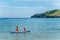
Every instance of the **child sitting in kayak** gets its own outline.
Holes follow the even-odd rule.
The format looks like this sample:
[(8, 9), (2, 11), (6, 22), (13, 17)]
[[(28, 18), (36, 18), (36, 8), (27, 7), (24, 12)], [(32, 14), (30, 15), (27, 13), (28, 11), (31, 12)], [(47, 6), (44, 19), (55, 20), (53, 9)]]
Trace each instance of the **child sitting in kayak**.
[(24, 32), (26, 32), (26, 27), (24, 27)]
[(16, 28), (16, 32), (20, 31), (19, 30), (17, 25)]

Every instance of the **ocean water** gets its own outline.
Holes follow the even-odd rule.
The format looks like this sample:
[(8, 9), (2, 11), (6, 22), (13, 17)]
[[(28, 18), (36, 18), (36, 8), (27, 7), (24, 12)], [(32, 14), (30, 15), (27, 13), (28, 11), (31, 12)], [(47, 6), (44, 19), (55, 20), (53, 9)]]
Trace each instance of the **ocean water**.
[[(0, 18), (0, 40), (60, 40), (60, 18)], [(14, 32), (16, 28), (16, 27), (17, 25), (19, 27), (19, 31), (23, 31), (23, 29), (25, 26), (27, 30), (31, 31), (32, 32), (22, 33), (13, 33), (9, 32), (13, 30)]]

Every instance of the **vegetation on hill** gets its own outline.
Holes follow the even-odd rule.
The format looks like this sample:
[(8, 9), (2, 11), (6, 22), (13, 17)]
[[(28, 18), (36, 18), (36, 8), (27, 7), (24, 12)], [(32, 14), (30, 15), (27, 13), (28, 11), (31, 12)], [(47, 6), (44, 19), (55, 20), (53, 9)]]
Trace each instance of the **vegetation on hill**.
[(38, 14), (34, 14), (34, 15), (30, 17), (32, 18), (60, 18), (60, 10), (50, 10), (52, 11), (48, 11), (43, 13)]

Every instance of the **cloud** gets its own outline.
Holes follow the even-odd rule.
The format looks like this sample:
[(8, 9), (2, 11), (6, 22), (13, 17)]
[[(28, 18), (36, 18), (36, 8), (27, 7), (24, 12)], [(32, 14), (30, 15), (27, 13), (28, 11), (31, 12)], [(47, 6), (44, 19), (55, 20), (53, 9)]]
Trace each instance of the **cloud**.
[(60, 3), (54, 3), (55, 5), (60, 7)]
[(60, 7), (60, 2), (53, 2), (55, 3), (51, 3), (54, 5)]
[(29, 6), (12, 6), (4, 4), (0, 4), (0, 7), (4, 7), (13, 8), (45, 8), (42, 6), (37, 6), (33, 7)]
[(39, 2), (46, 1), (53, 1), (51, 0), (12, 0), (16, 2), (19, 1), (41, 1)]
[[(4, 0), (4, 1), (57, 1), (57, 0)], [(0, 0), (3, 1), (3, 0)], [(58, 1), (59, 1), (59, 0)]]
[(14, 2), (23, 1), (33, 1), (44, 2), (53, 2), (60, 1), (60, 0), (13, 0)]
[[(29, 3), (28, 6), (26, 6), (27, 3), (25, 4), (25, 3), (24, 4), (23, 3), (18, 3), (18, 2), (16, 2), (16, 4), (14, 2), (13, 3), (10, 3), (8, 2), (7, 4), (6, 2), (2, 2), (0, 3), (0, 13), (1, 13), (0, 16), (3, 15), (3, 17), (28, 17), (36, 13), (40, 13), (46, 11), (47, 8), (42, 5), (39, 4), (40, 2), (39, 3), (37, 2), (39, 4), (39, 6), (34, 6), (33, 4), (37, 5), (37, 4), (33, 3), (32, 5), (28, 2)], [(25, 6), (19, 6), (20, 4), (22, 5), (23, 4), (24, 5), (25, 4)], [(14, 0), (14, 1), (20, 1), (20, 0)], [(37, 1), (37, 0), (33, 0), (33, 1)], [(28, 0), (26, 0), (27, 2)], [(32, 0), (29, 0), (32, 1)], [(21, 1), (22, 1), (22, 0)], [(25, 0), (24, 0), (25, 1)], [(38, 0), (39, 1), (39, 0)], [(18, 5), (18, 6), (17, 5)], [(24, 15), (23, 14), (24, 14)], [(23, 16), (22, 16), (23, 15)]]
[(12, 0), (15, 1), (42, 1), (40, 0)]
[(57, 7), (60, 7), (60, 0), (57, 0), (51, 3), (51, 4)]
[(8, 7), (10, 6), (0, 4), (0, 7)]

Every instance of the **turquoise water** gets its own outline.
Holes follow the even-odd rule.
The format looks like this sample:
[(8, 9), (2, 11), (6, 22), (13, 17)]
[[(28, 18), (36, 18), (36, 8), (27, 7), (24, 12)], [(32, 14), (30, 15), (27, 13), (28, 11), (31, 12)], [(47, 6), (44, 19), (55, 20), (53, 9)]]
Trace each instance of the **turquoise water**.
[[(31, 18), (33, 19), (29, 18), (22, 18), (18, 19), (20, 18), (16, 19), (17, 18), (13, 19), (15, 18), (11, 19), (12, 18), (8, 19), (10, 18), (6, 19), (0, 19), (0, 40), (60, 40), (60, 18), (35, 18), (37, 19)], [(19, 30), (22, 31), (23, 31), (23, 28), (26, 27), (28, 31), (29, 30), (32, 32), (27, 33), (11, 33), (9, 32), (13, 30), (14, 32), (17, 25), (18, 27), (19, 25)]]

